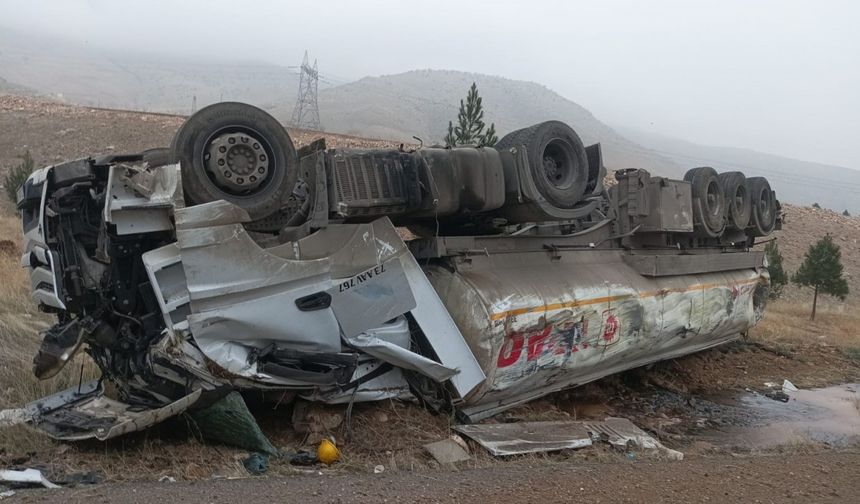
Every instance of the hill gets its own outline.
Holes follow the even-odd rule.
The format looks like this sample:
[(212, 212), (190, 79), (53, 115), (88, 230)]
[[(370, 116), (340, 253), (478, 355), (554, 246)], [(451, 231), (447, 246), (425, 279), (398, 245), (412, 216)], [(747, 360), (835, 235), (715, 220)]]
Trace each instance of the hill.
[[(422, 138), (427, 143), (441, 142), (449, 121), (456, 120), (459, 101), (464, 98), (472, 82), (476, 82), (484, 104), (486, 122), (493, 122), (501, 136), (510, 131), (554, 118), (570, 124), (582, 137), (585, 144), (601, 142), (607, 165), (612, 168), (641, 167), (660, 173), (672, 173), (681, 170), (673, 161), (632, 142), (599, 120), (585, 108), (540, 84), (481, 74), (442, 70), (417, 70), (394, 75), (370, 77), (320, 91), (319, 103), (322, 122), (329, 129), (350, 134), (412, 141), (412, 135)], [(273, 109), (280, 118), (286, 117), (290, 110), (287, 105)]]
[(783, 201), (809, 206), (816, 203), (839, 212), (847, 209), (852, 214), (860, 214), (860, 199), (856, 198), (860, 190), (860, 170), (793, 159), (746, 149), (701, 145), (674, 138), (623, 127), (616, 127), (624, 136), (674, 161), (679, 166), (711, 166), (720, 171), (741, 170), (749, 176), (766, 176)]
[(246, 101), (261, 105), (273, 102), (294, 102), (298, 88), (298, 74), (294, 69), (264, 63), (242, 62), (226, 63), (193, 59), (182, 59), (164, 55), (120, 53), (95, 49), (84, 43), (69, 40), (34, 36), (0, 27), (0, 77), (19, 86), (52, 98), (81, 105), (153, 111), (187, 113), (191, 110), (193, 97), (197, 96), (197, 107), (224, 100)]

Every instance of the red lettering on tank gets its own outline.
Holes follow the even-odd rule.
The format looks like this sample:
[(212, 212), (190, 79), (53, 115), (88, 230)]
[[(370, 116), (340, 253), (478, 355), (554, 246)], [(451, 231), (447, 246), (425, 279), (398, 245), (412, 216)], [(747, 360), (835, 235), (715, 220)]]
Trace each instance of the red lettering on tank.
[(509, 335), (506, 339), (500, 351), (497, 362), (497, 367), (502, 368), (510, 366), (516, 363), (520, 358), (524, 344), (524, 337), (522, 333), (515, 332)]
[(606, 317), (603, 335), (603, 339), (605, 343), (609, 343), (613, 341), (617, 334), (619, 327), (619, 323), (618, 318), (614, 315), (610, 313)]
[(543, 353), (545, 345), (549, 336), (552, 331), (552, 326), (548, 326), (541, 331), (533, 333), (528, 337), (527, 360), (531, 361), (537, 358)]

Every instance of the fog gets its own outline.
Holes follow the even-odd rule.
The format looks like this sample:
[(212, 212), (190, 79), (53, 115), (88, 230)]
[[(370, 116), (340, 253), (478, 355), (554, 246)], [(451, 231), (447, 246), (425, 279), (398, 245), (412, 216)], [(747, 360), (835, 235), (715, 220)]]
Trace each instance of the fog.
[(75, 39), (99, 48), (221, 60), (258, 60), (284, 65), (298, 65), (305, 49), (318, 59), (321, 74), (332, 81), (425, 68), (465, 70), (539, 82), (588, 108), (602, 121), (706, 144), (749, 148), (796, 158), (860, 168), (860, 3), (845, 1), (613, 1), (591, 2), (535, 0), (518, 2), (454, 1), (410, 2), (318, 2), (194, 0), (183, 1), (61, 0), (0, 0), (0, 26)]

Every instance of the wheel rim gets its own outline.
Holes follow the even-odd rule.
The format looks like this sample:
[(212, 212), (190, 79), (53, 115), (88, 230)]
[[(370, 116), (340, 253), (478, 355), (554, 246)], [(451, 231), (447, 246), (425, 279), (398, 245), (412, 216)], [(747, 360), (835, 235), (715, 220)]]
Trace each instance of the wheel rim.
[(735, 194), (735, 207), (739, 213), (743, 213), (746, 208), (746, 189), (742, 185), (738, 185)]
[(762, 189), (759, 201), (759, 208), (762, 219), (762, 224), (766, 226), (770, 223), (772, 214), (771, 210), (772, 208), (770, 191), (766, 189)]
[(721, 215), (722, 209), (722, 199), (720, 193), (719, 186), (715, 180), (713, 180), (708, 184), (706, 197), (708, 210), (710, 214), (713, 218), (717, 218)]
[(213, 133), (204, 144), (202, 156), (208, 177), (219, 189), (229, 194), (239, 196), (253, 194), (265, 187), (271, 178), (273, 158), (271, 146), (258, 132), (247, 128), (233, 128)]
[(568, 143), (560, 139), (553, 139), (547, 143), (543, 150), (542, 157), (542, 164), (543, 174), (548, 183), (554, 187), (560, 189), (566, 189), (573, 183), (575, 176), (575, 171), (573, 166), (572, 149)]

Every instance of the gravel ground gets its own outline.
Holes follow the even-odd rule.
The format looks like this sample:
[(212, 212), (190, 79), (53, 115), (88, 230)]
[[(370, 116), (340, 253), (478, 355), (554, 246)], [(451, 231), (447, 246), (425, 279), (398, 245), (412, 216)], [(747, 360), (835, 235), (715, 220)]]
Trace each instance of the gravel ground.
[(351, 502), (532, 502), (543, 503), (585, 501), (590, 503), (669, 502), (773, 503), (778, 502), (857, 502), (860, 486), (856, 469), (860, 463), (860, 452), (825, 452), (816, 454), (781, 456), (746, 458), (721, 457), (692, 459), (681, 462), (646, 462), (577, 464), (569, 463), (413, 474), (408, 472), (374, 474), (307, 476), (206, 481), (191, 483), (143, 483), (106, 485), (49, 491), (41, 490), (22, 491), (15, 497), (21, 502), (107, 503), (112, 502), (140, 503), (169, 502), (174, 504), (196, 502)]

